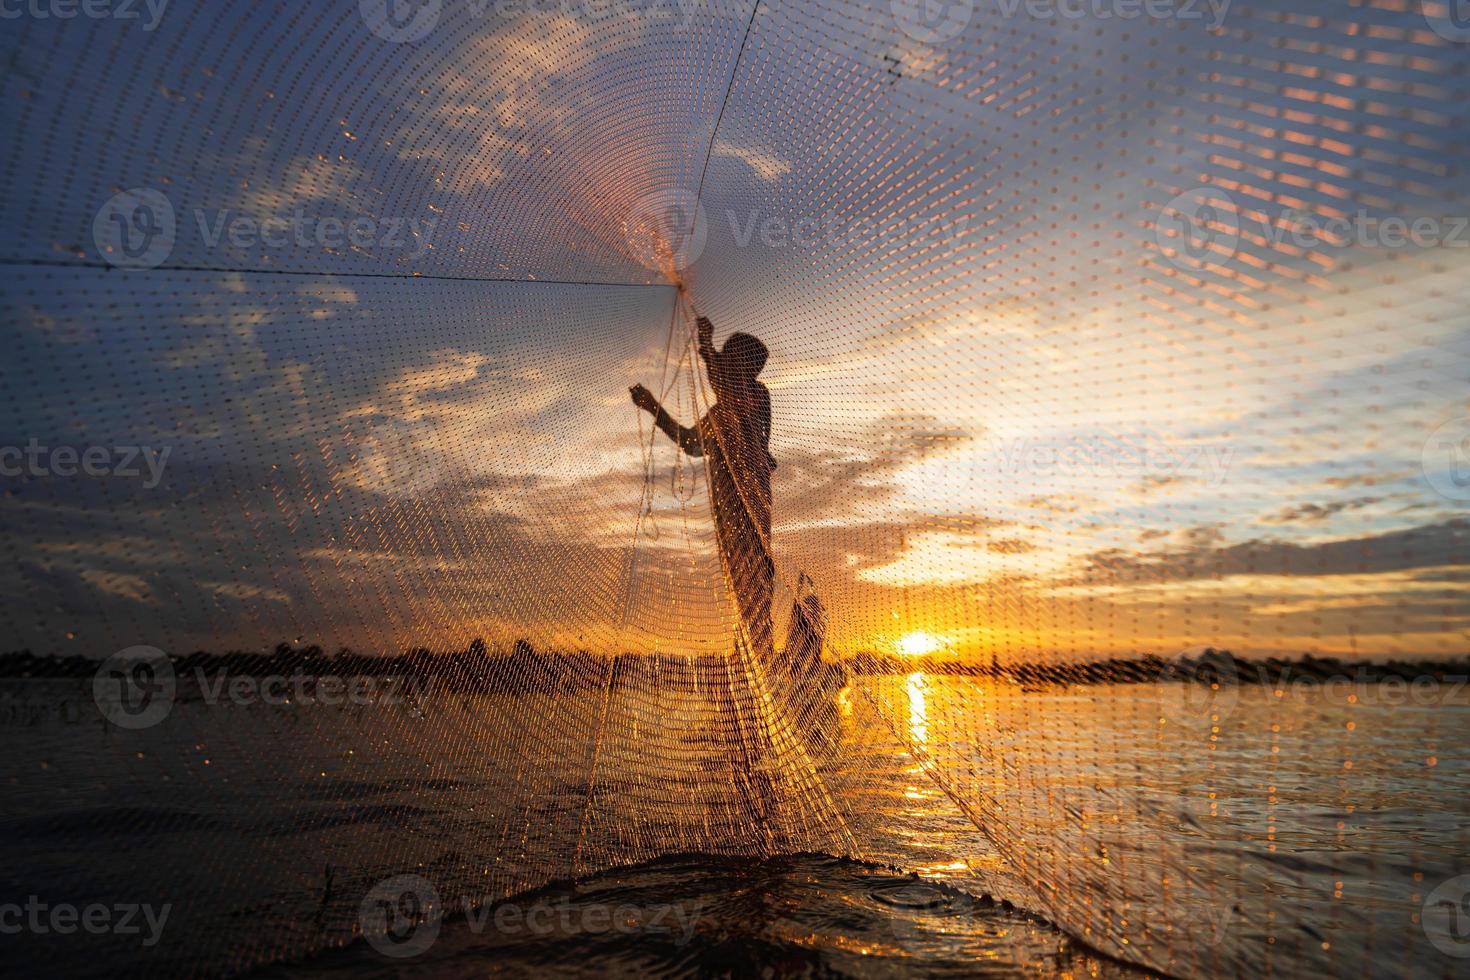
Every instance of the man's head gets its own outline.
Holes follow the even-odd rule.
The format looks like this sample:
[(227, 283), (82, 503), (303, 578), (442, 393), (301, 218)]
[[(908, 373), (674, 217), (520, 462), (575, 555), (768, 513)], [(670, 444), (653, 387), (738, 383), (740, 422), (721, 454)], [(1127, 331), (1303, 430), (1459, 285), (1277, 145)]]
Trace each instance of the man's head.
[(721, 367), (732, 375), (754, 379), (761, 372), (768, 358), (768, 351), (765, 345), (754, 336), (741, 332), (733, 334), (727, 339), (720, 352)]

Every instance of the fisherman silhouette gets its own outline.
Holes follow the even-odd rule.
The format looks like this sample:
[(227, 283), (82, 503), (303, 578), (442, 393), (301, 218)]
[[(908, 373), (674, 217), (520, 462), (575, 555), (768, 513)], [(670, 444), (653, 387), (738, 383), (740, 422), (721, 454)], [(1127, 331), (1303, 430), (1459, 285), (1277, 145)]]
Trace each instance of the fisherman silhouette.
[(777, 464), (769, 452), (771, 413), (769, 390), (756, 379), (769, 357), (767, 347), (752, 335), (736, 332), (717, 351), (712, 342), (713, 324), (701, 315), (697, 320), (699, 349), (716, 401), (694, 427), (682, 426), (666, 411), (652, 392), (639, 383), (629, 389), (635, 405), (654, 416), (655, 424), (688, 455), (706, 460), (719, 549), (755, 656), (769, 664), (773, 653), (772, 602), (774, 571), (769, 548), (771, 529), (771, 474)]

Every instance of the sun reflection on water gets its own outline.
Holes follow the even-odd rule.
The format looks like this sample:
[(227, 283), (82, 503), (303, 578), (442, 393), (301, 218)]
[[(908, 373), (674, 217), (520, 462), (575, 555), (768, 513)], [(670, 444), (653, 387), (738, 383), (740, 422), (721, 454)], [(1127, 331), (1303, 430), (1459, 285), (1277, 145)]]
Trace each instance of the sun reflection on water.
[(909, 706), (909, 725), (910, 735), (914, 745), (922, 748), (927, 746), (928, 726), (926, 694), (927, 690), (927, 682), (923, 673), (915, 672), (908, 675), (906, 681)]

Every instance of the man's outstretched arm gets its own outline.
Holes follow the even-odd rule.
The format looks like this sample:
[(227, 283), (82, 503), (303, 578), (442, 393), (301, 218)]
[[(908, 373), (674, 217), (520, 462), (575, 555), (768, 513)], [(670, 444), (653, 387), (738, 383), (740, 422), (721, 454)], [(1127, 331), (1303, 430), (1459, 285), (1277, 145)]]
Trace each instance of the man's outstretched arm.
[(712, 359), (716, 353), (712, 340), (713, 332), (712, 322), (706, 317), (698, 316), (696, 320), (698, 341), (698, 350), (700, 356), (708, 366), (712, 364)]
[(637, 406), (653, 415), (656, 426), (690, 456), (698, 457), (703, 455), (703, 447), (697, 428), (681, 426), (661, 405), (651, 391), (639, 383), (629, 390), (634, 402)]

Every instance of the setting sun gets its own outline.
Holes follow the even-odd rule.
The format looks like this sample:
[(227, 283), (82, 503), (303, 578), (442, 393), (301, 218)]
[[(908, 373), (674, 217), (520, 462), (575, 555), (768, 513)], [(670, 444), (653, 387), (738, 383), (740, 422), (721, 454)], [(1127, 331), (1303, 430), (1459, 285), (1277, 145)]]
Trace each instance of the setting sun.
[(899, 640), (898, 645), (899, 652), (906, 656), (921, 656), (935, 652), (943, 645), (940, 639), (924, 631), (915, 631), (905, 635)]

